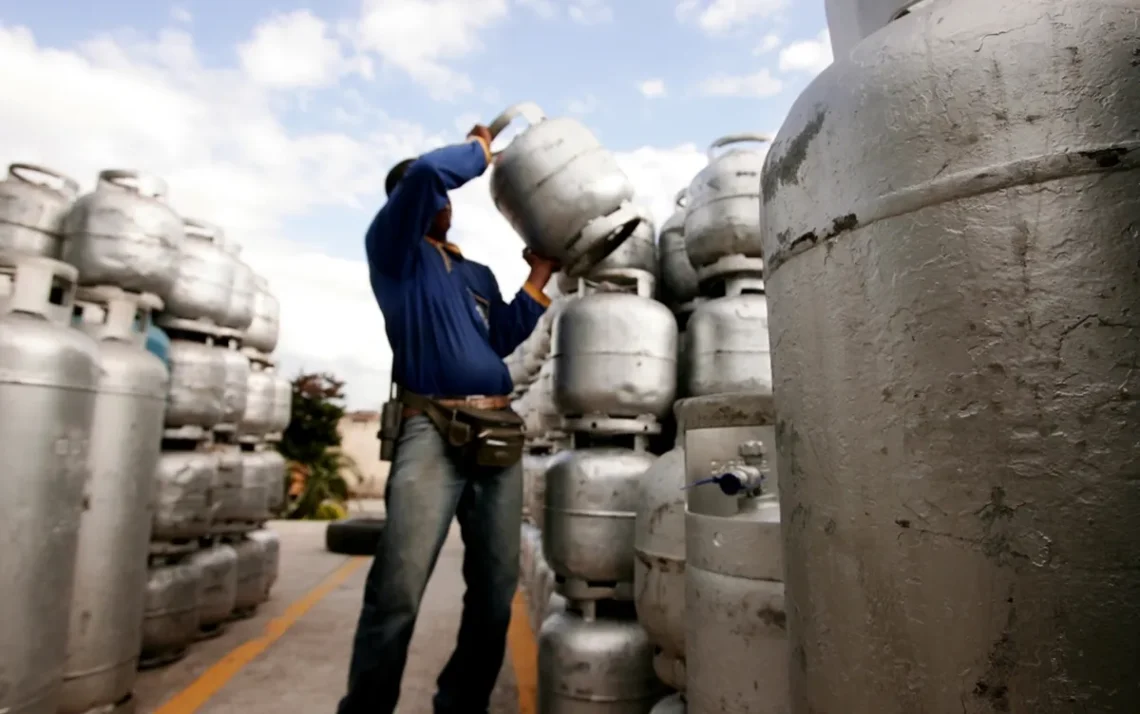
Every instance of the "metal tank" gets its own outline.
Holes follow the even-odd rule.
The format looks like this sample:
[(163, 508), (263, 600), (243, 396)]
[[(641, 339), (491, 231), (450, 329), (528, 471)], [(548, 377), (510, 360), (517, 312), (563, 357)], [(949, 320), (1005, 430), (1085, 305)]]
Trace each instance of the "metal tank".
[(655, 647), (654, 668), (659, 678), (672, 689), (685, 689), (685, 502), (685, 459), (683, 447), (677, 446), (657, 459), (641, 477), (635, 523), (634, 597), (638, 618)]
[(12, 254), (59, 259), (62, 249), (63, 220), (79, 190), (78, 183), (73, 179), (47, 168), (27, 163), (14, 163), (8, 166), (8, 176), (0, 184), (0, 254), (8, 263)]
[(213, 346), (212, 337), (172, 331), (169, 356), (171, 377), (167, 404), (166, 423), (168, 427), (196, 426), (210, 429), (223, 421), (227, 363), (220, 349)]
[(250, 266), (241, 259), (241, 246), (231, 240), (224, 243), (223, 248), (233, 264), (234, 276), (229, 304), (222, 325), (227, 328), (239, 331), (245, 331), (252, 325), (256, 296), (255, 276)]
[(242, 462), (242, 480), (240, 502), (240, 509), (235, 512), (236, 520), (253, 523), (261, 523), (268, 519), (269, 489), (269, 475), (266, 468), (267, 463), (261, 452), (253, 451), (241, 451), (240, 455)]
[(264, 560), (264, 590), (263, 601), (269, 601), (271, 591), (278, 578), (281, 554), (280, 539), (275, 531), (267, 529), (262, 529), (250, 533), (247, 537), (261, 546)]
[(79, 714), (123, 702), (132, 695), (139, 656), (147, 574), (146, 564), (152, 520), (154, 476), (159, 457), (169, 373), (162, 361), (144, 348), (151, 312), (162, 304), (151, 296), (128, 294), (116, 288), (103, 287), (80, 290), (76, 308), (82, 311), (80, 328), (98, 341), (101, 374), (97, 390), (89, 456), (91, 473), (80, 523), (66, 662), (59, 714)]
[(688, 204), (684, 225), (684, 233), (687, 252), (693, 266), (699, 271), (728, 256), (762, 257), (760, 229), (760, 177), (765, 153), (754, 149), (736, 148), (720, 153), (719, 149), (744, 143), (764, 143), (772, 140), (766, 134), (744, 133), (722, 137), (713, 142), (708, 149), (708, 165), (694, 177), (687, 191)]
[(0, 449), (5, 459), (0, 486), (0, 539), (6, 550), (0, 561), (0, 598), (4, 613), (0, 620), (0, 668), (5, 686), (0, 687), (0, 709), (32, 714), (54, 714), (58, 706), (68, 638), (68, 612), (73, 590), (80, 517), (91, 468), (89, 448), (100, 368), (98, 346), (87, 334), (69, 327), (77, 278), (75, 268), (46, 258), (23, 257), (15, 265), (0, 269), (0, 406)]
[(268, 494), (268, 508), (271, 515), (279, 515), (284, 511), (286, 492), (286, 460), (272, 445), (260, 452), (262, 459), (262, 466), (265, 471)]
[(697, 297), (699, 285), (697, 275), (687, 251), (684, 232), (687, 201), (687, 189), (682, 189), (675, 197), (676, 209), (661, 227), (658, 240), (659, 272), (661, 279), (660, 293), (663, 300), (672, 305), (683, 304)]
[[(614, 273), (620, 274), (629, 270), (639, 270), (656, 276), (659, 272), (659, 266), (655, 227), (651, 218), (646, 213), (642, 213), (642, 218), (628, 238), (624, 241), (612, 252), (587, 271), (585, 276), (589, 279), (597, 280)], [(558, 290), (565, 295), (573, 294), (578, 288), (578, 278), (571, 277), (562, 271), (556, 274)]]
[(744, 391), (772, 391), (772, 382), (768, 324), (768, 309), (762, 277), (740, 276), (730, 277), (724, 284), (724, 297), (701, 301), (686, 322), (683, 372), (685, 379), (683, 390), (686, 396), (693, 396)]
[(269, 290), (268, 282), (263, 276), (254, 275), (254, 291), (253, 314), (252, 320), (243, 337), (244, 346), (255, 349), (266, 354), (272, 353), (276, 348), (279, 336), (279, 314), (280, 310), (278, 298)]
[(1140, 426), (1137, 308), (1140, 303), (1140, 149), (1138, 145), (1140, 7), (1133, 1), (962, 0), (924, 4), (866, 39), (814, 81), (795, 104), (769, 155), (765, 176), (765, 249), (781, 458), (791, 466), (780, 497), (790, 524), (784, 535), (793, 669), (792, 711), (898, 714), (1129, 712), (1139, 711), (1140, 561), (1137, 442)]
[(682, 429), (686, 491), (685, 536), (685, 628), (686, 697), (689, 714), (788, 714), (788, 653), (775, 444), (775, 413), (770, 393), (735, 393), (683, 399), (676, 404), (676, 417)]
[(524, 481), (524, 492), (523, 513), (525, 518), (532, 522), (541, 530), (544, 522), (544, 514), (546, 471), (554, 457), (546, 447), (541, 448), (530, 448), (523, 454), (522, 465)]
[(558, 576), (559, 592), (569, 599), (593, 599), (618, 596), (629, 598), (634, 574), (634, 523), (639, 497), (639, 480), (656, 458), (645, 451), (613, 447), (594, 447), (561, 452), (552, 459), (546, 474), (545, 511), (543, 533), (545, 558)]
[(275, 373), (257, 361), (252, 361), (248, 384), (246, 409), (239, 424), (239, 433), (243, 435), (260, 436), (271, 432), (275, 418), (274, 406), (276, 391)]
[(162, 666), (176, 661), (184, 656), (189, 646), (198, 638), (199, 626), (198, 603), (202, 574), (197, 564), (188, 559), (161, 559), (150, 566), (146, 591), (146, 602), (143, 622), (140, 667), (144, 669)]
[(186, 450), (182, 451), (164, 451), (158, 460), (154, 488), (154, 516), (151, 531), (151, 540), (178, 543), (191, 541), (209, 534), (212, 519), (211, 492), (219, 466), (218, 456), (204, 451)]
[(78, 199), (65, 217), (63, 259), (78, 268), (82, 283), (86, 285), (113, 285), (130, 291), (155, 294), (165, 300), (170, 294), (178, 274), (184, 231), (183, 222), (165, 201), (168, 186), (162, 179), (131, 170), (106, 170), (99, 173), (96, 189)]
[(634, 195), (634, 187), (613, 156), (584, 125), (571, 118), (548, 119), (537, 105), (526, 103), (510, 107), (489, 124), (492, 136), (496, 136), (516, 118), (523, 117), (529, 126), (498, 154), (491, 172), (490, 189), (494, 204), (534, 253), (560, 261), (571, 276), (580, 275), (611, 252), (626, 239), (642, 219), (640, 211), (630, 202)]
[(918, 5), (929, 0), (825, 0), (825, 8), (831, 46), (834, 57), (846, 59), (854, 47), (861, 41), (886, 26), (893, 20), (907, 13), (911, 7)]
[(652, 646), (645, 632), (633, 617), (628, 603), (598, 602), (596, 617), (593, 603), (586, 604), (586, 615), (571, 601), (564, 611), (551, 614), (543, 624), (538, 637), (538, 693), (537, 710), (539, 714), (647, 714), (666, 691), (654, 674), (652, 664)]
[(638, 295), (621, 292), (594, 292), (567, 305), (555, 324), (553, 341), (554, 403), (563, 416), (603, 415), (613, 417), (661, 416), (667, 414), (672, 404), (676, 388), (677, 325), (672, 313), (663, 305), (646, 296), (648, 281), (638, 280)]
[(216, 443), (210, 448), (218, 460), (217, 474), (211, 488), (211, 505), (212, 517), (211, 530), (215, 533), (223, 533), (238, 528), (242, 528), (246, 523), (244, 506), (245, 464), (239, 445), (234, 444)]
[(241, 617), (249, 617), (256, 608), (266, 600), (265, 582), (266, 568), (265, 544), (257, 540), (243, 539), (232, 544), (238, 558), (237, 575), (237, 594), (235, 604), (235, 615)]
[(234, 612), (237, 595), (238, 555), (232, 547), (224, 544), (220, 544), (197, 551), (190, 558), (190, 563), (201, 571), (199, 592), (197, 601), (198, 627), (201, 635), (208, 636), (221, 633), (224, 625)]
[(250, 360), (232, 345), (214, 346), (222, 358), (225, 376), (223, 389), (222, 406), (222, 418), (221, 423), (229, 425), (237, 425), (244, 415), (246, 408), (249, 388)]
[(219, 326), (225, 322), (232, 298), (235, 270), (235, 263), (224, 248), (224, 235), (221, 228), (196, 219), (183, 219), (185, 238), (181, 246), (174, 283), (165, 301), (165, 311), (168, 315), (189, 320), (204, 320)]
[(291, 380), (274, 370), (273, 375), (274, 382), (273, 391), (273, 415), (271, 425), (271, 432), (280, 433), (287, 429), (292, 417), (292, 410), (293, 388)]

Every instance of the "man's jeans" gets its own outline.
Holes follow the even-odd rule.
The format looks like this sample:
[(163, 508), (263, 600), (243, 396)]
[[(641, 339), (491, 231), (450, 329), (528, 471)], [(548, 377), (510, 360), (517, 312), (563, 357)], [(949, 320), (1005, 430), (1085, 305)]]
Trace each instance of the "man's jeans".
[(440, 676), (434, 702), (435, 714), (485, 714), (503, 660), (514, 592), (517, 587), (522, 496), (521, 466), (487, 470), (455, 463), (434, 425), (423, 415), (405, 420), (386, 487), (387, 523), (366, 583), (363, 606), (354, 641), (347, 694), (340, 703), (337, 714), (392, 714), (396, 706), (407, 653), (421, 599), (454, 516), (458, 518), (465, 547), (463, 573), (467, 585), (456, 648)]

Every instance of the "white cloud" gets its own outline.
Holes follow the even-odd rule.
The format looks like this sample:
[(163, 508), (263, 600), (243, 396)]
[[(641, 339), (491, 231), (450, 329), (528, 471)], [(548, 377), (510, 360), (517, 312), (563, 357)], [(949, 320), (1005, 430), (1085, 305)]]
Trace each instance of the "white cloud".
[(643, 96), (647, 98), (657, 98), (666, 96), (666, 86), (663, 79), (657, 78), (643, 81), (638, 84), (638, 89)]
[(769, 53), (779, 47), (781, 43), (781, 40), (779, 36), (773, 33), (769, 33), (763, 37), (760, 44), (754, 49), (753, 54), (758, 55)]
[(767, 68), (754, 73), (745, 75), (716, 75), (702, 82), (700, 88), (704, 94), (712, 96), (753, 98), (765, 98), (774, 96), (782, 91), (783, 85), (781, 80), (772, 76), (771, 72)]
[(516, 0), (518, 5), (528, 8), (544, 19), (549, 19), (555, 17), (558, 13), (558, 6), (551, 0)]
[[(301, 367), (331, 371), (347, 381), (351, 406), (375, 409), (386, 393), (390, 356), (380, 314), (371, 293), (363, 260), (333, 258), (319, 249), (331, 239), (327, 232), (302, 220), (344, 208), (373, 210), (383, 202), (383, 179), (393, 162), (462, 135), (469, 125), (444, 138), (385, 114), (351, 91), (340, 89), (338, 111), (346, 133), (291, 131), (275, 113), (274, 93), (236, 67), (208, 68), (202, 65), (189, 34), (167, 30), (151, 40), (129, 43), (102, 36), (66, 50), (39, 46), (29, 29), (0, 25), (0, 66), (19, 69), (0, 74), (0, 95), (22, 99), (0, 104), (0, 162), (33, 161), (67, 172), (90, 190), (99, 169), (124, 166), (154, 173), (169, 181), (171, 205), (182, 214), (222, 224), (228, 236), (246, 246), (243, 255), (256, 271), (266, 276), (281, 302), (281, 338), (276, 357), (290, 375)], [(453, 194), (456, 239), (468, 255), (491, 266), (508, 298), (526, 277), (521, 242), (492, 204), (486, 175)], [(638, 200), (651, 208), (659, 222), (670, 213), (672, 196), (704, 163), (703, 155), (692, 146), (671, 149), (644, 149), (616, 156), (639, 190)]]
[(474, 4), (468, 0), (363, 0), (361, 17), (355, 24), (345, 26), (345, 31), (353, 36), (362, 50), (376, 53), (390, 66), (404, 72), (428, 91), (433, 98), (443, 100), (471, 92), (475, 85), (468, 75), (449, 66), (447, 62), (464, 57), (483, 48), (478, 36), (481, 31), (505, 18), (508, 12), (507, 0), (482, 0)]
[(178, 23), (185, 24), (191, 23), (193, 18), (189, 10), (185, 7), (181, 5), (176, 5), (171, 7), (170, 12), (171, 19)]
[(567, 111), (572, 114), (579, 115), (584, 115), (592, 113), (597, 110), (599, 102), (593, 94), (587, 94), (586, 96), (570, 100), (567, 104)]
[(741, 27), (745, 23), (770, 17), (789, 5), (789, 0), (679, 0), (676, 7), (676, 16), (681, 22), (691, 23), (695, 22), (705, 33), (717, 34)]
[(829, 30), (824, 29), (813, 39), (794, 42), (781, 50), (779, 58), (779, 69), (784, 72), (805, 72), (814, 75), (818, 74), (828, 67), (833, 61), (833, 55), (830, 40)]
[(613, 21), (613, 12), (605, 0), (572, 0), (568, 6), (567, 12), (571, 20), (580, 24), (599, 24)]
[(330, 35), (327, 24), (307, 10), (299, 10), (274, 16), (256, 26), (250, 39), (237, 48), (244, 71), (255, 81), (266, 86), (280, 89), (321, 87), (333, 83), (344, 72), (354, 70), (366, 75), (371, 75), (371, 64), (365, 57), (352, 62), (344, 56), (340, 42)]

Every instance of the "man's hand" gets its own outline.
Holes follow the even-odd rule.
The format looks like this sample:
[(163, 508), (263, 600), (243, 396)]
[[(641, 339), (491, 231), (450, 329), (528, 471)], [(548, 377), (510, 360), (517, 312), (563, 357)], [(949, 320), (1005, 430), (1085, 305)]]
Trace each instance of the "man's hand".
[(478, 138), (486, 142), (486, 145), (489, 147), (493, 139), (490, 130), (485, 126), (477, 124), (468, 133), (468, 138)]
[(561, 265), (558, 261), (541, 257), (528, 248), (523, 251), (523, 258), (527, 262), (531, 269), (527, 282), (541, 289), (547, 284), (554, 273), (561, 269)]

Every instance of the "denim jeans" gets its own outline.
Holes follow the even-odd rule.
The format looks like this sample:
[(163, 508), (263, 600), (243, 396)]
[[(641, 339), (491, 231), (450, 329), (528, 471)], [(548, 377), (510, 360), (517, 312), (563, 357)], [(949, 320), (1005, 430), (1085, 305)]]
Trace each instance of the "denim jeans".
[(420, 603), (454, 516), (458, 518), (465, 547), (462, 570), (466, 584), (461, 623), (454, 652), (439, 677), (433, 702), (435, 714), (485, 714), (504, 658), (513, 597), (517, 587), (522, 498), (521, 465), (500, 469), (486, 469), (458, 464), (433, 424), (423, 415), (405, 420), (386, 487), (387, 523), (365, 585), (363, 606), (354, 640), (347, 693), (338, 706), (338, 714), (392, 714), (396, 706), (407, 653)]

